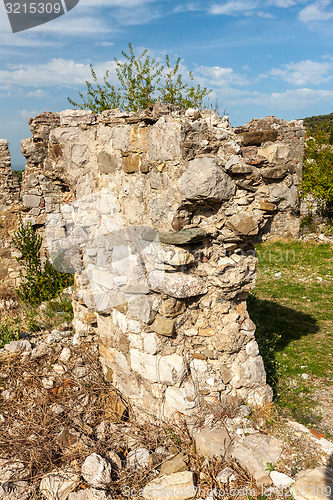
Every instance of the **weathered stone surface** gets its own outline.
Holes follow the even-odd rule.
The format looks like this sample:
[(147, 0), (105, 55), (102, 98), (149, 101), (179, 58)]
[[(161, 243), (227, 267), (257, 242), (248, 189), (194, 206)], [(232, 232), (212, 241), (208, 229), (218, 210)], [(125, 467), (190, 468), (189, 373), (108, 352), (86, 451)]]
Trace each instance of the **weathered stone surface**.
[(182, 128), (180, 123), (168, 121), (163, 115), (154, 126), (150, 129), (148, 138), (149, 146), (149, 156), (154, 161), (159, 161), (163, 162), (177, 159), (181, 153), (180, 146), (181, 130)]
[(111, 481), (111, 464), (99, 455), (94, 453), (87, 457), (82, 466), (81, 471), (83, 477), (87, 483), (94, 487), (102, 489), (106, 489)]
[(276, 206), (272, 203), (263, 201), (259, 201), (257, 205), (255, 206), (259, 209), (264, 211), (271, 212), (275, 210), (276, 210)]
[(287, 488), (292, 485), (295, 481), (294, 479), (283, 473), (275, 471), (271, 471), (270, 474), (271, 479), (274, 485), (275, 486), (279, 488)]
[(263, 361), (261, 356), (258, 356), (249, 358), (244, 362), (242, 364), (238, 364), (238, 362), (234, 362), (231, 368), (233, 374), (233, 378), (231, 382), (232, 386), (236, 388), (245, 387), (250, 387), (256, 385), (264, 384), (266, 381), (266, 376)]
[(41, 197), (36, 195), (31, 195), (27, 194), (29, 195), (24, 195), (22, 198), (24, 206), (30, 208), (36, 208), (40, 206), (41, 201)]
[(96, 118), (94, 114), (89, 110), (65, 110), (59, 113), (60, 117), (60, 125), (65, 126), (69, 125), (71, 126), (81, 124), (91, 124), (95, 122)]
[(149, 323), (153, 319), (152, 300), (149, 296), (140, 296), (132, 300), (128, 304), (128, 312), (129, 316), (135, 318), (144, 322), (145, 323)]
[(184, 301), (179, 300), (172, 297), (170, 297), (167, 299), (162, 301), (162, 303), (159, 309), (160, 314), (163, 316), (168, 317), (173, 317), (171, 318), (178, 316), (184, 312), (186, 308)]
[(128, 466), (135, 470), (136, 469), (140, 469), (148, 466), (149, 464), (149, 459), (150, 453), (148, 449), (146, 448), (138, 448), (134, 450), (133, 450), (128, 453), (126, 461)]
[(272, 141), (270, 142), (276, 141), (278, 136), (278, 132), (275, 130), (257, 130), (259, 131), (251, 132), (244, 132), (240, 135), (242, 135), (243, 143), (244, 146), (258, 146), (265, 142)]
[(172, 336), (175, 330), (175, 321), (174, 319), (166, 318), (160, 315), (157, 315), (152, 325), (151, 326), (152, 330), (161, 335), (169, 337)]
[(105, 152), (100, 152), (97, 157), (98, 167), (100, 172), (103, 173), (109, 174), (110, 173), (114, 173), (118, 168), (120, 162), (119, 161), (117, 157), (113, 155), (111, 155)]
[(195, 442), (196, 452), (200, 455), (207, 457), (214, 457), (225, 456), (226, 453), (230, 444), (230, 438), (228, 434), (225, 429), (211, 429), (208, 427), (194, 433), (194, 438)]
[(333, 499), (333, 470), (329, 467), (321, 466), (311, 470), (305, 470), (298, 474), (296, 481), (291, 487), (291, 492), (295, 500), (314, 500)]
[(288, 172), (288, 168), (284, 166), (278, 166), (276, 167), (268, 167), (261, 170), (261, 172), (262, 176), (266, 179), (271, 179), (273, 180), (282, 179), (286, 176)]
[(183, 452), (181, 452), (171, 459), (164, 462), (162, 464), (160, 468), (160, 476), (167, 475), (168, 475), (185, 471), (189, 470), (188, 469), (188, 456)]
[(258, 223), (256, 219), (250, 215), (248, 215), (245, 213), (241, 213), (232, 216), (228, 218), (228, 224), (230, 228), (236, 232), (236, 234), (243, 236), (252, 236), (258, 234)]
[(152, 230), (147, 230), (142, 234), (142, 238), (147, 241), (154, 241), (166, 244), (173, 245), (183, 245), (190, 244), (202, 241), (207, 235), (206, 231), (200, 228), (189, 228), (175, 232), (159, 232)]
[(32, 352), (32, 348), (30, 342), (27, 340), (16, 340), (18, 341), (13, 341), (8, 344), (4, 345), (5, 350), (11, 353), (15, 353), (22, 352), (29, 354)]
[(186, 199), (195, 201), (204, 200), (221, 201), (229, 199), (235, 192), (235, 185), (228, 175), (219, 167), (216, 164), (216, 162), (213, 158), (207, 157), (192, 160), (184, 173), (179, 180), (178, 185), (179, 190), (183, 193)]
[(147, 484), (143, 491), (143, 496), (145, 499), (156, 500), (158, 499), (163, 500), (184, 500), (194, 498), (196, 493), (194, 483), (194, 477), (193, 472), (185, 471), (169, 475), (165, 475), (157, 478)]
[(260, 148), (258, 150), (258, 155), (261, 156), (265, 158), (270, 162), (276, 161), (279, 160), (285, 160), (288, 158), (289, 152), (290, 150), (289, 145), (285, 144), (276, 143), (274, 144), (266, 147)]
[(175, 386), (181, 383), (185, 377), (187, 373), (187, 367), (184, 361), (183, 357), (177, 354), (170, 354), (172, 355), (161, 356), (158, 368), (159, 380), (162, 383), (168, 385)]
[(152, 382), (158, 382), (158, 375), (157, 366), (158, 360), (157, 356), (152, 355), (141, 351), (137, 349), (130, 349), (130, 357), (131, 367), (135, 372), (139, 374), (144, 378)]
[(158, 271), (154, 271), (149, 274), (148, 281), (149, 288), (154, 291), (167, 294), (175, 298), (182, 298), (191, 297), (204, 294), (207, 292), (207, 288), (204, 282), (192, 276), (177, 272), (173, 273), (165, 273)]
[(144, 157), (139, 153), (136, 153), (131, 155), (122, 157), (122, 164), (123, 168), (126, 173), (134, 173), (136, 172), (141, 173), (145, 173), (149, 172), (149, 165)]
[(250, 472), (253, 476), (258, 484), (270, 484), (271, 480), (266, 469), (268, 463), (275, 465), (279, 459), (282, 451), (282, 446), (277, 439), (271, 436), (258, 433), (245, 437), (243, 441), (237, 446), (232, 455), (234, 459), (238, 461), (239, 464)]
[(165, 403), (164, 412), (166, 417), (170, 416), (176, 411), (186, 414), (191, 415), (193, 409), (199, 404), (199, 400), (198, 395), (192, 382), (187, 380), (180, 388), (170, 386), (166, 389), (165, 396)]
[(40, 491), (47, 500), (67, 500), (68, 496), (78, 485), (80, 481), (80, 477), (73, 471), (69, 470), (65, 470), (48, 474), (41, 480), (40, 487)]

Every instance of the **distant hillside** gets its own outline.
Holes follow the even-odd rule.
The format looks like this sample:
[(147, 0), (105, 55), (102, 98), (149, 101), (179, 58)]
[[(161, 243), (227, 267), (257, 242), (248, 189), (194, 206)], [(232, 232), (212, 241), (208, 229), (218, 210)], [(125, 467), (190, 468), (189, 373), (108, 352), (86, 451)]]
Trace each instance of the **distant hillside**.
[(321, 131), (327, 134), (327, 141), (333, 129), (333, 113), (325, 115), (320, 115), (304, 118), (304, 123), (307, 128), (311, 134)]

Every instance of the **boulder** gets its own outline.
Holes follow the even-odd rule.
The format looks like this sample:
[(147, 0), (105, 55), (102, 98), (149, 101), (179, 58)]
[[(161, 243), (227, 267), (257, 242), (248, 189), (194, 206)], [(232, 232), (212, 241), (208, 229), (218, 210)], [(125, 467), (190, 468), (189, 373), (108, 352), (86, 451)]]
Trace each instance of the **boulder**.
[(278, 461), (282, 451), (282, 446), (278, 440), (274, 437), (258, 433), (247, 436), (238, 446), (237, 446), (232, 455), (233, 459), (234, 459), (251, 474), (259, 485), (266, 484), (271, 484), (271, 479), (266, 470), (267, 463), (274, 465)]
[(295, 500), (316, 500), (333, 499), (333, 470), (329, 467), (321, 466), (311, 470), (306, 470), (299, 473), (294, 484), (291, 487), (291, 492)]
[(188, 166), (184, 173), (180, 178), (177, 186), (186, 199), (193, 201), (208, 200), (221, 202), (230, 198), (234, 195), (236, 187), (234, 183), (228, 175), (216, 163), (215, 159), (208, 157), (202, 157), (190, 161)]
[(226, 453), (230, 444), (230, 438), (228, 434), (225, 429), (212, 429), (208, 427), (194, 433), (194, 437), (196, 449), (196, 452), (200, 455), (207, 457), (214, 457), (224, 456)]

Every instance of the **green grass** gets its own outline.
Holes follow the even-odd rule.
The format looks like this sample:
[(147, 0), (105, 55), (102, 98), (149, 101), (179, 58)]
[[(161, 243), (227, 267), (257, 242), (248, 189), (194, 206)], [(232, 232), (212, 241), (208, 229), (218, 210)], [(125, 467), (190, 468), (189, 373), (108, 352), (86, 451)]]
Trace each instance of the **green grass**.
[[(315, 415), (311, 416), (310, 406), (313, 406), (309, 394), (311, 390), (311, 378), (316, 377), (329, 384), (332, 376), (333, 330), (333, 247), (328, 244), (317, 244), (296, 241), (287, 243), (281, 242), (264, 243), (257, 246), (258, 263), (258, 279), (253, 293), (249, 297), (248, 304), (250, 316), (257, 326), (256, 337), (265, 363), (269, 383), (273, 386), (278, 404), (290, 410), (292, 414), (304, 423), (315, 423)], [(301, 377), (303, 373), (309, 374), (309, 379), (304, 381)]]

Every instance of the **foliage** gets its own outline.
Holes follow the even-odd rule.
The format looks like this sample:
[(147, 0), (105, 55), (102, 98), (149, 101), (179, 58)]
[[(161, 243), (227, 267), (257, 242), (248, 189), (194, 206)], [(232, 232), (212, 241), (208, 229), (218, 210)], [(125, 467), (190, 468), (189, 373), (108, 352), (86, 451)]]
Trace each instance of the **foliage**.
[(24, 224), (21, 219), (19, 229), (13, 234), (12, 241), (21, 254), (17, 259), (24, 269), (20, 271), (21, 282), (17, 291), (18, 296), (26, 303), (37, 304), (55, 297), (65, 288), (73, 284), (73, 275), (63, 272), (58, 272), (48, 260), (43, 266), (40, 253), (43, 241), (41, 236), (36, 233), (30, 223)]
[(108, 70), (103, 79), (104, 84), (99, 84), (96, 72), (91, 64), (90, 68), (94, 83), (86, 82), (87, 89), (86, 96), (80, 91), (79, 96), (83, 102), (79, 103), (68, 97), (68, 101), (75, 107), (82, 109), (89, 109), (95, 113), (100, 113), (106, 109), (119, 108), (129, 112), (147, 108), (157, 102), (176, 105), (186, 109), (191, 107), (200, 108), (203, 104), (203, 100), (212, 92), (205, 87), (194, 86), (192, 71), (188, 76), (191, 83), (184, 82), (183, 75), (179, 72), (181, 59), (179, 57), (173, 67), (167, 54), (165, 58), (165, 65), (160, 64), (156, 59), (149, 56), (147, 48), (140, 56), (136, 55), (130, 42), (128, 43), (129, 52), (121, 51), (125, 60), (116, 60), (116, 73), (120, 87), (116, 87), (109, 82), (110, 74)]
[(315, 135), (307, 140), (305, 153), (303, 163), (303, 173), (301, 187), (301, 194), (304, 198), (308, 195), (312, 195), (318, 203), (320, 212), (324, 215), (329, 216), (333, 215), (333, 148), (325, 142), (324, 132), (318, 131)]
[(304, 118), (304, 123), (308, 130), (309, 135), (313, 135), (320, 131), (324, 130), (325, 138), (328, 139), (330, 133), (333, 129), (333, 113), (323, 115), (318, 115), (310, 117)]
[(19, 340), (20, 326), (17, 321), (8, 317), (6, 317), (1, 321), (0, 326), (0, 348), (1, 348), (6, 344), (14, 340)]
[(23, 171), (21, 170), (13, 170), (12, 173), (13, 177), (16, 177), (18, 180), (20, 184), (22, 181), (22, 179)]

